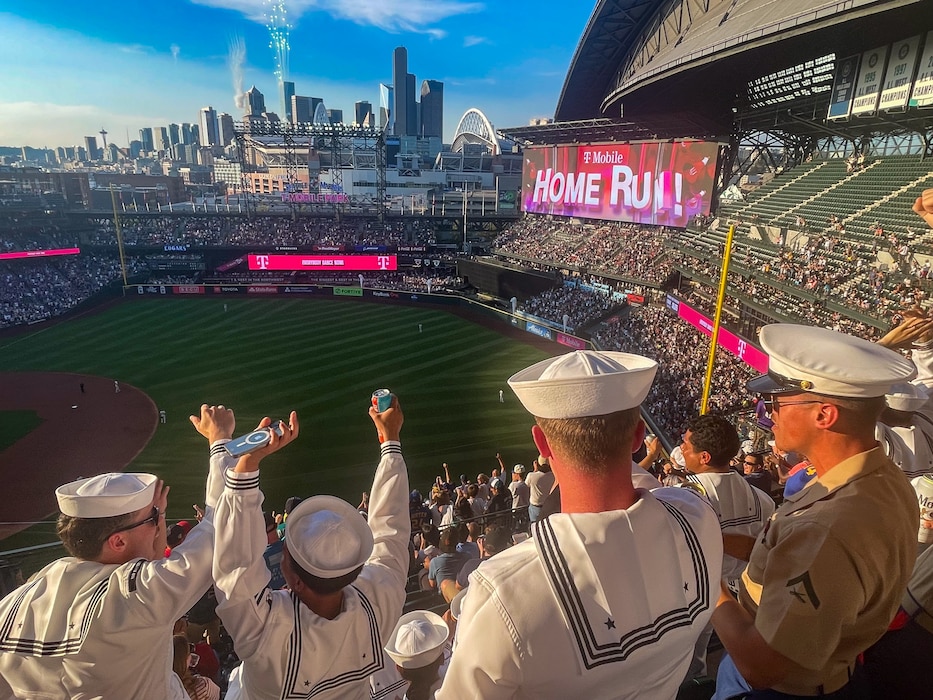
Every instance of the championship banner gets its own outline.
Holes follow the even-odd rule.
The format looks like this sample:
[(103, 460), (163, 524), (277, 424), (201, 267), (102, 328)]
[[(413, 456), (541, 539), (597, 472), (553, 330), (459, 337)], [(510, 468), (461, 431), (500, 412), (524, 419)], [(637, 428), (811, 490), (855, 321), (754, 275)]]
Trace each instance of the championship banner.
[(708, 215), (715, 181), (719, 144), (710, 142), (677, 141), (526, 148), (523, 172), (522, 207), (525, 212), (679, 227), (685, 227), (690, 219), (699, 214)]
[(35, 250), (12, 252), (0, 254), (0, 260), (26, 258), (42, 257), (66, 255), (75, 255), (80, 254), (80, 248), (67, 248), (63, 249), (57, 249)]
[(922, 36), (918, 35), (893, 44), (890, 57), (886, 71), (878, 109), (885, 111), (902, 111), (906, 110), (911, 91), (911, 81), (914, 74), (919, 56), (919, 47)]
[(865, 115), (872, 115), (876, 113), (886, 63), (890, 47), (887, 46), (867, 51), (862, 56), (860, 70), (851, 111), (852, 116)]
[(928, 107), (933, 105), (933, 31), (929, 31), (926, 37), (918, 73), (914, 83), (909, 103), (909, 107)]
[(841, 59), (838, 63), (831, 95), (831, 100), (827, 116), (828, 119), (847, 119), (850, 114), (855, 88), (855, 82), (858, 72), (860, 56), (856, 55)]
[(331, 270), (336, 269), (358, 271), (397, 271), (397, 257), (393, 255), (328, 256), (302, 255), (248, 254), (248, 264), (250, 270)]

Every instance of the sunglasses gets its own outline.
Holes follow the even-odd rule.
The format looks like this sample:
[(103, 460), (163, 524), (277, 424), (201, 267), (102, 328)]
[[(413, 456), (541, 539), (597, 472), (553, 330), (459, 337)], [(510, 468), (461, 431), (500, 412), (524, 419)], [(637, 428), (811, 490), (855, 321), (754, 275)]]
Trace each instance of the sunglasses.
[(150, 516), (140, 521), (118, 529), (112, 532), (111, 535), (120, 532), (128, 531), (150, 523), (157, 524), (161, 516), (162, 515), (158, 506), (153, 506)]
[(783, 407), (787, 406), (811, 404), (821, 404), (826, 402), (818, 400), (794, 401), (790, 401), (782, 403), (779, 402), (776, 396), (772, 395), (771, 396), (763, 397), (762, 401), (768, 413), (774, 413), (778, 411)]

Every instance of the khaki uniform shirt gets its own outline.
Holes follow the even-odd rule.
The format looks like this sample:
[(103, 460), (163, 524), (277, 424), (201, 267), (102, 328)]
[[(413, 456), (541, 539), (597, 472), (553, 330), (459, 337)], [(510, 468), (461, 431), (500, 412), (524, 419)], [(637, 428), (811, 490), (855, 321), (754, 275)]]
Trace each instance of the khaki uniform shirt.
[(770, 646), (803, 668), (792, 672), (773, 689), (792, 694), (817, 695), (821, 687), (827, 694), (845, 685), (858, 655), (880, 638), (895, 615), (915, 560), (919, 511), (913, 491), (900, 470), (877, 447), (844, 460), (792, 497), (773, 515), (753, 549), (747, 569), (741, 577), (739, 602), (755, 616), (755, 627)]
[(48, 565), (27, 583), (0, 601), (0, 699), (25, 698), (32, 700), (182, 700), (188, 697), (173, 670), (172, 630), (175, 621), (190, 609), (211, 585), (211, 562), (214, 535), (213, 508), (223, 488), (223, 468), (234, 463), (222, 446), (225, 440), (212, 444), (205, 517), (173, 551), (169, 558), (153, 561), (138, 559), (119, 565), (108, 565), (67, 557)]

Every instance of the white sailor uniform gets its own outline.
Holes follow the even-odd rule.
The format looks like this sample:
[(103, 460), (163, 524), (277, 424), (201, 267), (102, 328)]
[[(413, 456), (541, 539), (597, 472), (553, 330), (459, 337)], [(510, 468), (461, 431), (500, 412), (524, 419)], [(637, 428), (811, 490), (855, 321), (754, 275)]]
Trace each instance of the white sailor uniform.
[(298, 698), (364, 700), (370, 697), (369, 676), (385, 667), (383, 649), (401, 613), (405, 595), (410, 527), (408, 506), (409, 486), (407, 470), (398, 441), (385, 441), (380, 448), (382, 456), (370, 492), (368, 522), (375, 542), (373, 552), (356, 581), (344, 589), (343, 611), (331, 621), (317, 615), (288, 591), (266, 589), (270, 577), (262, 556), (267, 541), (261, 507), (263, 498), (257, 472), (241, 474), (230, 471), (226, 473), (226, 488), (217, 507), (217, 519), (228, 524), (217, 533), (214, 572), (219, 615), (235, 644), (236, 651), (243, 663), (230, 684), (226, 700), (282, 700)]
[[(771, 497), (747, 482), (743, 476), (732, 470), (726, 473), (708, 472), (701, 474), (688, 474), (686, 481), (699, 484), (717, 515), (723, 533), (755, 537), (760, 533), (775, 510), (775, 504)], [(722, 578), (728, 582), (739, 578), (746, 567), (746, 562), (724, 553), (723, 559)]]
[(51, 700), (131, 699), (136, 700), (187, 700), (187, 696), (172, 669), (173, 654), (171, 640), (173, 623), (191, 608), (211, 584), (211, 562), (214, 535), (213, 508), (223, 487), (223, 469), (234, 462), (222, 447), (226, 439), (212, 444), (204, 518), (168, 558), (154, 561), (139, 559), (120, 565), (106, 565), (70, 557), (59, 559), (38, 572), (31, 580), (0, 601), (0, 698), (23, 698)]
[[(730, 470), (726, 473), (710, 472), (699, 474), (688, 474), (686, 482), (699, 485), (716, 513), (723, 533), (757, 537), (774, 512), (775, 504), (771, 497), (748, 483), (742, 475)], [(714, 629), (709, 623), (698, 638), (688, 677), (694, 677), (707, 674), (707, 649)], [(737, 580), (745, 569), (747, 562), (723, 553), (722, 579), (727, 583)]]
[(637, 489), (638, 501), (627, 509), (601, 513), (555, 514), (532, 525), (533, 538), (487, 560), (474, 572), (461, 610), (452, 658), (437, 699), (556, 698), (673, 698), (689, 664), (697, 636), (709, 620), (719, 592), (722, 543), (718, 520), (707, 502), (686, 489), (661, 488), (651, 491)]

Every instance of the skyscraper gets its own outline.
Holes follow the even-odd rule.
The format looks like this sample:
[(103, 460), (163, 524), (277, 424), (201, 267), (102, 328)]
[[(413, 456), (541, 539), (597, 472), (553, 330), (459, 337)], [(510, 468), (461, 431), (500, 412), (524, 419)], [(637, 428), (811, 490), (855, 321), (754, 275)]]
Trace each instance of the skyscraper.
[(254, 85), (245, 93), (246, 103), (246, 115), (253, 117), (260, 118), (264, 112), (266, 112), (265, 104), (263, 95)]
[(175, 145), (181, 142), (180, 132), (180, 128), (179, 124), (175, 123), (170, 123), (168, 126), (168, 140), (170, 145)]
[(154, 127), (153, 132), (153, 139), (154, 151), (161, 152), (170, 150), (170, 146), (167, 127)]
[(379, 125), (385, 133), (394, 134), (394, 91), (392, 86), (384, 84), (380, 84), (380, 98)]
[(193, 143), (192, 127), (190, 123), (181, 123), (181, 144), (188, 145)]
[(327, 109), (326, 111), (329, 120), (331, 124), (338, 124), (343, 123), (343, 110), (337, 109)]
[(85, 145), (88, 160), (92, 161), (96, 161), (100, 159), (100, 156), (98, 152), (97, 141), (96, 136), (85, 136)]
[(373, 115), (372, 104), (367, 101), (359, 101), (354, 104), (354, 119), (355, 123), (362, 126), (364, 125), (373, 126)]
[(421, 123), (417, 134), (422, 137), (428, 137), (432, 136), (443, 137), (443, 82), (432, 80), (423, 80), (421, 87), (421, 107), (420, 111)]
[(285, 116), (283, 121), (292, 122), (292, 102), (291, 98), (295, 95), (295, 86), (294, 82), (288, 81), (282, 81), (280, 88), (280, 109), (282, 109)]
[(394, 135), (408, 135), (408, 128), (411, 117), (410, 113), (413, 109), (413, 78), (412, 82), (412, 91), (410, 95), (408, 89), (409, 85), (407, 67), (407, 48), (398, 46), (393, 53), (393, 86), (394, 102), (393, 106), (394, 120)]
[(221, 113), (217, 115), (219, 135), (219, 141), (220, 145), (225, 146), (229, 145), (235, 138), (233, 117), (227, 113)]
[(218, 145), (219, 141), (216, 112), (210, 105), (201, 109), (199, 113), (199, 127), (200, 145), (205, 146), (209, 146)]
[(291, 115), (291, 120), (293, 124), (303, 123), (307, 123), (311, 121), (312, 114), (311, 107), (311, 98), (305, 96), (293, 95), (291, 98), (291, 104), (290, 111)]
[(140, 140), (142, 144), (142, 150), (148, 152), (154, 151), (153, 136), (153, 132), (152, 128), (143, 128), (139, 130)]

